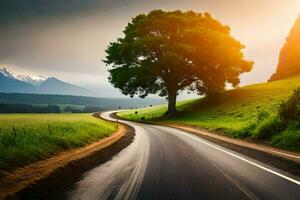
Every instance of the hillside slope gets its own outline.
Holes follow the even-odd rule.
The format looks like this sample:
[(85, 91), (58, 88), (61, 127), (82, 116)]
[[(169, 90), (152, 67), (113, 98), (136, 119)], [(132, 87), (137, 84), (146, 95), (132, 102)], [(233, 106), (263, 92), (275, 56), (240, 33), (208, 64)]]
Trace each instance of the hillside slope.
[[(126, 112), (118, 113), (119, 116), (124, 118), (136, 120), (141, 120), (141, 118), (145, 118), (145, 120), (163, 120), (164, 122), (185, 124), (204, 128), (215, 131), (221, 132), (233, 137), (248, 138), (255, 140), (260, 137), (256, 136), (264, 123), (269, 123), (277, 114), (280, 103), (288, 98), (292, 93), (294, 89), (300, 86), (300, 75), (289, 79), (247, 86), (225, 92), (221, 102), (217, 103), (211, 103), (205, 98), (185, 101), (177, 103), (177, 109), (182, 112), (176, 117), (168, 119), (159, 118), (166, 112), (166, 105), (157, 106), (147, 109), (134, 110)], [(265, 139), (272, 145), (292, 150), (300, 150), (300, 145), (292, 144), (289, 146), (286, 144), (275, 144), (274, 140), (279, 140), (273, 137)], [(290, 141), (295, 142), (300, 142), (300, 132), (294, 131), (293, 135)]]
[(291, 30), (289, 36), (288, 36), (284, 45), (280, 52), (278, 65), (277, 68), (276, 73), (274, 73), (270, 79), (271, 81), (275, 80), (279, 80), (283, 79), (300, 74), (300, 45), (299, 47), (300, 41), (300, 16), (299, 16)]

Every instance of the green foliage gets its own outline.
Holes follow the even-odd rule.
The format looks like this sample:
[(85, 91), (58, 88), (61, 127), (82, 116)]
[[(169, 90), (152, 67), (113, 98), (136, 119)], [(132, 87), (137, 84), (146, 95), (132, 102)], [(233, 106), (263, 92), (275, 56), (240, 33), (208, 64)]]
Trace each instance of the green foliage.
[(270, 117), (272, 115), (270, 113), (265, 111), (265, 110), (261, 111), (257, 114), (257, 123), (261, 123), (260, 122), (265, 120), (265, 119)]
[[(137, 115), (133, 115), (134, 110), (125, 112), (117, 113), (121, 117), (135, 120), (139, 120), (143, 115), (148, 120), (162, 120), (169, 123), (176, 123), (196, 126), (223, 133), (232, 137), (243, 138), (247, 137), (256, 140), (264, 140), (270, 144), (282, 148), (292, 150), (299, 149), (298, 137), (300, 126), (299, 120), (285, 120), (291, 117), (279, 117), (282, 109), (288, 107), (291, 112), (297, 111), (296, 100), (300, 94), (296, 88), (300, 87), (300, 76), (289, 79), (260, 84), (252, 85), (232, 90), (226, 91), (222, 97), (222, 101), (213, 103), (207, 98), (190, 100), (178, 103), (176, 108), (184, 114), (171, 118), (161, 118), (166, 109), (166, 105), (156, 106), (145, 109), (139, 109)], [(290, 96), (292, 97), (288, 100), (285, 99)], [(293, 118), (298, 115), (292, 114)], [(295, 90), (294, 95), (290, 95)], [(285, 142), (280, 142), (281, 138)], [(291, 142), (287, 141), (291, 138)]]
[(83, 146), (87, 144), (98, 140), (109, 135), (117, 129), (117, 126), (113, 123), (108, 122), (92, 117), (91, 114), (2, 114), (0, 117), (0, 169), (12, 169), (38, 160), (47, 158), (61, 151)]
[(268, 140), (285, 129), (285, 124), (276, 116), (271, 116), (269, 117), (257, 122), (256, 127), (253, 132), (253, 133), (252, 137), (257, 140)]
[(300, 121), (300, 88), (296, 88), (298, 89), (295, 89), (292, 96), (286, 101), (281, 104), (279, 110), (279, 117), (284, 120), (295, 120)]
[(300, 138), (299, 134), (300, 126), (300, 87), (294, 90), (292, 95), (285, 101), (281, 103), (278, 109), (278, 114), (274, 116), (268, 117), (265, 119), (259, 119), (256, 128), (254, 132), (254, 138), (261, 140), (271, 140), (271, 144), (278, 147), (285, 148), (291, 150), (300, 150)]
[(297, 151), (300, 152), (300, 130), (293, 130), (288, 129), (288, 130), (276, 135), (272, 138), (271, 143), (273, 146), (289, 150), (293, 151)]
[(149, 13), (136, 16), (127, 26), (124, 31), (124, 37), (117, 40), (109, 45), (106, 51), (107, 55), (104, 61), (107, 65), (111, 65), (109, 80), (113, 86), (120, 89), (123, 94), (132, 96), (137, 95), (143, 98), (150, 94), (154, 94), (158, 93), (161, 96), (167, 96), (168, 101), (168, 113), (175, 112), (176, 98), (178, 91), (186, 89), (197, 91), (199, 94), (212, 95), (224, 89), (226, 83), (230, 83), (235, 87), (239, 82), (239, 75), (243, 73), (251, 70), (253, 63), (243, 59), (243, 53), (240, 51), (245, 47), (230, 35), (230, 28), (213, 19), (209, 13), (202, 13), (175, 11), (167, 12), (160, 10), (154, 10)]

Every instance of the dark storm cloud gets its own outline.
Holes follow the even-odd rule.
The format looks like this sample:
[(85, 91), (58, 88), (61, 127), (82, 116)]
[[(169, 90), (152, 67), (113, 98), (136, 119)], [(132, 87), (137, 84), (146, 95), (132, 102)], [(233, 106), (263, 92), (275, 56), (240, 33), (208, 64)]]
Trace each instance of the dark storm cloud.
[(70, 17), (73, 15), (76, 15), (80, 13), (89, 12), (97, 10), (106, 10), (117, 6), (121, 6), (128, 3), (128, 0), (80, 0), (0, 0), (0, 22), (7, 24), (8, 23), (24, 21), (39, 17), (61, 17), (65, 16)]

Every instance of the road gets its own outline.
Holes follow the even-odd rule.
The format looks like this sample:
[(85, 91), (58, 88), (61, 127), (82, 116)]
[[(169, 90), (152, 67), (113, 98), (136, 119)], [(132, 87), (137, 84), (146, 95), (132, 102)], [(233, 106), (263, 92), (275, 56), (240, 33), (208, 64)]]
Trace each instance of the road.
[[(126, 148), (106, 163), (97, 167), (86, 173), (76, 185), (76, 189), (68, 193), (70, 199), (82, 200), (111, 199), (212, 199), (278, 199), (285, 200), (300, 199), (300, 179), (285, 172), (262, 163), (196, 136), (177, 129), (155, 125), (150, 125), (133, 122), (121, 121), (135, 128), (136, 134), (134, 141)], [(115, 120), (110, 117), (110, 112), (102, 113), (102, 117), (111, 120)]]

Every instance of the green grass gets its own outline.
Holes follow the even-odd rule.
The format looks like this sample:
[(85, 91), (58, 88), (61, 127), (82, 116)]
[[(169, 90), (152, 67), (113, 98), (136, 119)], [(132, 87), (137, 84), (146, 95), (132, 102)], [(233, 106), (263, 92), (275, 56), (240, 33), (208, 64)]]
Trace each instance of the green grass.
[[(159, 106), (154, 106), (149, 108), (135, 109), (129, 111), (118, 113), (117, 114), (118, 116), (129, 119), (139, 121), (137, 120), (141, 120), (142, 117), (145, 117), (146, 120), (153, 120), (163, 116), (167, 109), (167, 105), (157, 105)], [(197, 99), (191, 99), (193, 100), (188, 100), (177, 102), (177, 110), (180, 111), (184, 111), (184, 110), (189, 108), (192, 104), (197, 102)], [(137, 111), (137, 115), (136, 113)]]
[[(151, 108), (135, 110), (131, 110), (126, 112), (118, 113), (119, 116), (125, 118), (133, 120), (139, 120), (143, 117), (147, 120), (158, 120), (171, 123), (175, 123), (191, 125), (208, 129), (214, 131), (221, 132), (233, 137), (257, 139), (257, 135), (265, 124), (270, 123), (269, 121), (276, 117), (278, 110), (279, 104), (287, 99), (292, 94), (293, 90), (300, 86), (300, 75), (289, 79), (267, 83), (251, 85), (227, 91), (223, 94), (219, 103), (212, 103), (207, 99), (205, 98), (190, 100), (177, 103), (177, 109), (182, 112), (179, 116), (167, 119), (161, 118), (166, 111), (166, 105), (156, 106)], [(287, 131), (279, 135), (275, 135), (267, 139), (270, 144), (276, 146), (287, 149), (300, 151), (300, 145), (295, 144), (291, 146), (288, 145), (288, 139), (292, 135), (297, 138), (299, 138), (299, 131)], [(138, 114), (134, 114), (137, 110)]]
[(0, 114), (0, 169), (9, 170), (39, 160), (47, 158), (64, 150), (80, 147), (93, 142), (110, 135), (118, 128), (116, 124), (99, 119), (94, 118), (91, 114)]

